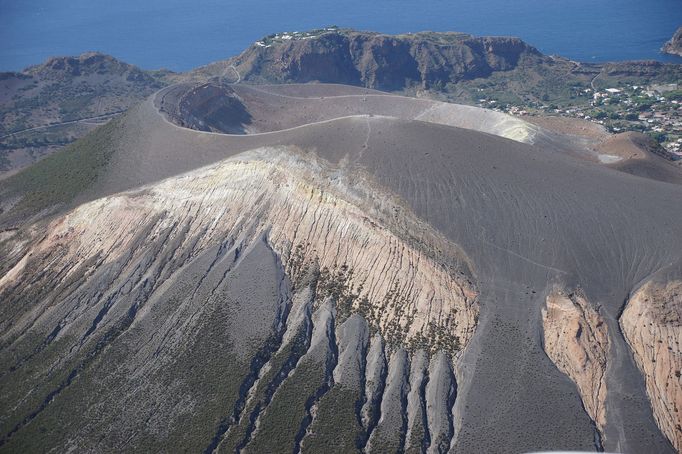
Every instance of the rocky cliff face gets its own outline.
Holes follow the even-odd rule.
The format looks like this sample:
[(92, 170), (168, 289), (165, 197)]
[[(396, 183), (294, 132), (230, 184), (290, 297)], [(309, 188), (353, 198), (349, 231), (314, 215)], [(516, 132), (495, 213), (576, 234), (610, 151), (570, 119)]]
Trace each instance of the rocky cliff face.
[(586, 410), (601, 432), (606, 424), (605, 401), (607, 392), (605, 380), (609, 346), (607, 328), (600, 316), (583, 296), (577, 293), (555, 291), (547, 297), (546, 306), (542, 313), (544, 330), (544, 347), (547, 354), (560, 370), (566, 374), (576, 384)]
[(295, 82), (322, 81), (359, 85), (386, 90), (398, 90), (414, 85), (429, 88), (435, 85), (442, 87), (446, 84), (479, 77), (485, 77), (496, 71), (514, 70), (521, 61), (542, 61), (547, 59), (535, 49), (517, 38), (501, 37), (488, 37), (480, 38), (458, 33), (400, 35), (395, 36), (339, 30), (326, 32), (308, 39), (273, 40), (270, 44), (253, 45), (232, 62), (245, 80), (256, 80), (260, 79)]
[(682, 56), (682, 27), (679, 27), (673, 36), (669, 41), (665, 43), (661, 50), (665, 53), (675, 55)]
[(663, 432), (678, 451), (682, 449), (682, 380), (681, 376), (682, 364), (682, 282), (674, 281), (663, 285), (653, 282), (647, 283), (630, 298), (620, 318), (620, 324), (627, 341), (633, 351), (636, 362), (643, 374), (656, 421)]
[(547, 56), (516, 37), (475, 37), (464, 33), (446, 32), (426, 32), (398, 35), (392, 35), (333, 28), (306, 32), (281, 33), (263, 38), (236, 57), (197, 68), (188, 75), (204, 81), (208, 78), (219, 77), (233, 82), (240, 79), (255, 83), (309, 82), (314, 81), (355, 85), (384, 90), (446, 98), (469, 104), (483, 97), (505, 102), (509, 100), (522, 104), (533, 102), (550, 103), (556, 100), (563, 104), (570, 98), (579, 106), (590, 102), (584, 95), (574, 99), (577, 87), (588, 87), (592, 84), (604, 88), (624, 82), (639, 85), (677, 82), (680, 78), (681, 66), (653, 61), (605, 63), (576, 62), (557, 56)]

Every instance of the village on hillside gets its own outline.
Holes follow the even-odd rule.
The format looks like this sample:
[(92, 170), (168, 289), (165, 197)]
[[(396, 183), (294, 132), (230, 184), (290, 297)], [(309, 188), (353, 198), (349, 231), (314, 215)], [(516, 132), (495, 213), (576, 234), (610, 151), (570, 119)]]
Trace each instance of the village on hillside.
[(616, 133), (628, 131), (638, 131), (649, 135), (660, 143), (669, 152), (678, 159), (682, 159), (682, 87), (678, 84), (644, 86), (630, 85), (614, 88), (596, 89), (588, 88), (582, 89), (582, 95), (591, 99), (588, 103), (561, 108), (552, 104), (524, 105), (501, 104), (494, 100), (480, 99), (477, 105), (520, 116), (529, 115), (554, 115), (585, 119), (602, 125), (610, 132)]

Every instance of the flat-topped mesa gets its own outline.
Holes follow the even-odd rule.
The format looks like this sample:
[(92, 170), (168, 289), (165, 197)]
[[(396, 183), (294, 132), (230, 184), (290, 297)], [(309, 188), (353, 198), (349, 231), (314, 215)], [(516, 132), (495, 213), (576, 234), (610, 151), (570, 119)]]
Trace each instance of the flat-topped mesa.
[(588, 415), (595, 423), (601, 433), (606, 423), (606, 413), (605, 402), (607, 390), (605, 380), (609, 344), (607, 328), (598, 312), (594, 310), (584, 296), (576, 292), (568, 294), (564, 291), (554, 290), (546, 298), (546, 308), (542, 312), (544, 332), (544, 347), (547, 354), (560, 370), (566, 374), (576, 385)]
[(682, 380), (681, 376), (682, 362), (682, 281), (673, 281), (663, 284), (651, 281), (640, 288), (629, 300), (620, 318), (620, 324), (624, 335), (634, 354), (635, 360), (645, 379), (647, 393), (651, 402), (654, 417), (659, 427), (679, 452), (682, 448)]
[(526, 60), (548, 60), (539, 51), (518, 38), (510, 37), (475, 37), (461, 33), (436, 33), (428, 32), (400, 35), (392, 35), (336, 29), (326, 29), (302, 33), (282, 33), (269, 36), (257, 42), (232, 61), (242, 79), (299, 82), (317, 81), (352, 84), (387, 90), (398, 90), (415, 84), (427, 88), (435, 84), (455, 83), (461, 80), (487, 76), (496, 71), (505, 71), (513, 69)]
[[(359, 173), (350, 174), (290, 148), (271, 148), (251, 151), (213, 165), (156, 184), (87, 203), (52, 222), (45, 237), (18, 253), (17, 263), (0, 281), (0, 293), (4, 297), (15, 297), (39, 287), (54, 288), (84, 270), (78, 266), (97, 261), (99, 268), (126, 254), (138, 255), (143, 264), (146, 245), (159, 240), (177, 244), (172, 256), (191, 260), (211, 248), (222, 244), (244, 250), (264, 235), (270, 247), (280, 256), (285, 272), (295, 289), (299, 280), (308, 280), (309, 266), (318, 266), (317, 291), (320, 301), (329, 296), (336, 300), (340, 322), (355, 312), (364, 315), (372, 328), (380, 332), (389, 345), (446, 350), (452, 353), (465, 346), (474, 332), (478, 311), (477, 294), (468, 272), (466, 255), (415, 216), (394, 197)], [(10, 336), (30, 322), (28, 316), (13, 325), (6, 335)], [(46, 271), (39, 274), (32, 273), (38, 267)], [(162, 277), (173, 270), (165, 270), (157, 275)]]

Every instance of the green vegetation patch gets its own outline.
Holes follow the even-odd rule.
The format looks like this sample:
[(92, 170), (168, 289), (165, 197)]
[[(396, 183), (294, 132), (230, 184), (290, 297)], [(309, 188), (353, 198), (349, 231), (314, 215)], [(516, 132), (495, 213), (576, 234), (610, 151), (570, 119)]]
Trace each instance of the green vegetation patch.
[[(9, 402), (15, 402), (34, 386), (29, 402), (22, 405), (11, 419), (6, 419), (2, 426), (4, 435), (19, 421), (36, 409), (51, 391), (61, 388), (32, 420), (19, 429), (0, 450), (7, 452), (43, 452), (46, 445), (62, 451), (69, 447), (76, 451), (113, 452), (125, 445), (128, 452), (195, 452), (206, 447), (226, 416), (231, 414), (240, 393), (240, 387), (249, 371), (249, 364), (234, 353), (234, 347), (225, 329), (225, 319), (231, 315), (221, 304), (216, 304), (215, 309), (202, 315), (197, 332), (170, 354), (163, 354), (157, 362), (161, 367), (142, 377), (131, 377), (129, 367), (144, 339), (137, 328), (125, 329), (125, 315), (113, 327), (90, 342), (80, 360), (65, 364), (49, 374), (48, 379), (29, 379), (38, 371), (49, 369), (55, 355), (60, 356), (78, 340), (65, 339), (53, 344), (20, 368), (2, 384), (10, 393)], [(178, 307), (182, 302), (181, 297), (174, 295), (167, 302), (168, 307)], [(189, 285), (176, 289), (179, 294), (186, 293), (194, 287)], [(70, 381), (66, 376), (74, 370), (79, 371)], [(247, 357), (255, 353), (249, 350)]]
[(114, 152), (117, 134), (121, 127), (121, 119), (115, 119), (90, 134), (18, 173), (0, 183), (0, 195), (7, 198), (21, 196), (20, 201), (7, 213), (2, 213), (2, 217), (12, 214), (16, 216), (28, 216), (50, 207), (72, 201), (77, 195), (90, 186), (104, 173), (111, 156)]
[(317, 412), (310, 428), (310, 433), (303, 441), (301, 448), (302, 453), (308, 454), (327, 453), (331, 452), (339, 454), (358, 453), (357, 443), (363, 431), (356, 414), (356, 407), (360, 397), (360, 391), (336, 384), (332, 389), (321, 398), (318, 404)]
[(259, 430), (255, 433), (251, 443), (246, 446), (247, 452), (259, 453), (292, 452), (295, 446), (297, 433), (297, 424), (301, 423), (307, 415), (307, 403), (312, 399), (319, 388), (323, 386), (325, 378), (325, 364), (314, 360), (307, 360), (303, 358), (292, 374), (279, 388), (261, 418)]
[(55, 363), (67, 352), (73, 338), (66, 336), (56, 341), (47, 348), (37, 352), (37, 348), (45, 339), (32, 333), (24, 336), (21, 340), (3, 350), (0, 355), (0, 359), (6, 368), (3, 375), (0, 379), (0, 387), (3, 391), (0, 395), (0, 405), (2, 409), (0, 421), (0, 437), (6, 435), (25, 419), (31, 412), (38, 408), (48, 394), (66, 380), (70, 369), (76, 366), (76, 361), (68, 361), (59, 370), (49, 373), (46, 366)]
[[(461, 349), (461, 340), (452, 333), (453, 329), (431, 322), (412, 338), (408, 340), (406, 336), (415, 320), (416, 310), (409, 300), (400, 291), (401, 283), (398, 279), (380, 302), (373, 302), (363, 295), (363, 284), (353, 287), (354, 270), (345, 263), (317, 270), (318, 259), (307, 260), (305, 250), (308, 245), (298, 244), (293, 250), (287, 262), (287, 269), (290, 273), (294, 287), (300, 287), (302, 282), (306, 284), (313, 283), (318, 302), (331, 298), (336, 302), (337, 315), (335, 319), (337, 326), (353, 314), (359, 314), (367, 321), (372, 335), (379, 331), (389, 348), (405, 348), (411, 351), (424, 349), (433, 353), (441, 349), (453, 354)], [(391, 312), (392, 316), (382, 324), (382, 317)], [(312, 278), (307, 276), (314, 274)]]
[[(236, 452), (240, 446), (247, 442), (254, 425), (255, 419), (264, 408), (268, 407), (275, 391), (283, 379), (282, 375), (288, 374), (294, 364), (307, 351), (306, 332), (305, 327), (301, 327), (294, 340), (276, 353), (270, 361), (270, 368), (259, 380), (252, 398), (248, 400), (237, 425), (231, 427), (220, 447), (221, 452)], [(296, 420), (289, 414), (286, 418), (290, 435), (294, 436), (293, 424)], [(271, 450), (258, 450), (255, 452), (275, 452)], [(304, 419), (302, 414), (299, 420)], [(301, 394), (299, 389), (296, 394)]]
[(420, 454), (423, 452), (423, 448), (425, 435), (425, 429), (422, 420), (418, 419), (415, 423), (410, 434), (410, 438), (406, 444), (407, 448), (405, 450), (405, 454)]
[(371, 443), (371, 451), (379, 453), (397, 453), (401, 452), (401, 439), (400, 441), (401, 433), (393, 431), (390, 433), (385, 430), (380, 426), (375, 429)]

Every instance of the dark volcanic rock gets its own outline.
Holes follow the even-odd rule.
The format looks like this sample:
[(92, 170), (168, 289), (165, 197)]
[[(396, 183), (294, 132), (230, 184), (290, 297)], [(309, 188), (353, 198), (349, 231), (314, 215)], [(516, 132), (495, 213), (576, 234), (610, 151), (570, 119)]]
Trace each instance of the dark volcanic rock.
[(516, 37), (478, 37), (456, 32), (425, 32), (397, 35), (332, 28), (307, 32), (282, 33), (265, 37), (234, 58), (213, 63), (192, 71), (189, 75), (203, 80), (238, 73), (241, 80), (253, 83), (293, 83), (318, 82), (347, 84), (389, 91), (404, 91), (412, 95), (420, 91), (428, 91), (435, 96), (470, 104), (483, 97), (502, 97), (519, 103), (548, 102), (575, 98), (576, 87), (589, 87), (594, 83), (600, 86), (623, 82), (640, 85), (655, 83), (674, 83), (682, 78), (682, 65), (655, 62), (581, 63), (557, 56), (545, 56), (535, 48)]
[(175, 121), (184, 126), (201, 131), (218, 131), (233, 134), (244, 134), (246, 125), (251, 124), (251, 115), (231, 87), (207, 83), (192, 88), (186, 91), (178, 91), (179, 97), (175, 102), (175, 109), (171, 116)]
[(157, 83), (152, 77), (133, 65), (123, 62), (109, 55), (96, 52), (87, 52), (79, 56), (55, 57), (50, 58), (44, 63), (26, 68), (23, 73), (46, 80), (60, 80), (77, 76), (85, 76), (98, 74), (111, 76), (122, 76), (127, 80), (131, 81), (146, 82), (152, 84)]
[(675, 55), (682, 56), (682, 27), (679, 27), (673, 36), (669, 41), (665, 43), (661, 50), (665, 53)]
[(296, 82), (320, 81), (352, 84), (388, 90), (398, 90), (415, 84), (428, 88), (435, 84), (453, 83), (463, 80), (487, 76), (496, 71), (514, 70), (523, 60), (540, 61), (550, 60), (535, 49), (516, 37), (475, 37), (459, 33), (423, 33), (393, 36), (372, 33), (341, 30), (334, 30), (306, 39), (275, 40), (269, 45), (253, 45), (234, 60), (235, 66), (245, 79)]

